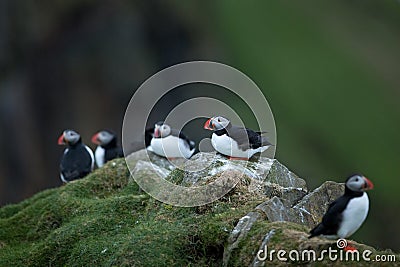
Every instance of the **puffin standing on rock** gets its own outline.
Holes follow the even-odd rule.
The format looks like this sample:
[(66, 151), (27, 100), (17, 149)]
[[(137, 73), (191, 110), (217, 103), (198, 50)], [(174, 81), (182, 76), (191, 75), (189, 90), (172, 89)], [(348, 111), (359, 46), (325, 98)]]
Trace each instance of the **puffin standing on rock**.
[(103, 166), (107, 162), (115, 158), (123, 157), (123, 152), (122, 148), (117, 145), (117, 139), (116, 135), (112, 132), (108, 130), (102, 130), (93, 135), (91, 141), (98, 146), (95, 151), (95, 157), (96, 163), (99, 168)]
[(92, 150), (82, 142), (81, 136), (76, 132), (72, 130), (65, 130), (61, 135), (58, 140), (58, 145), (67, 145), (67, 148), (65, 149), (61, 159), (60, 168), (60, 174), (61, 180), (65, 183), (84, 177), (92, 171), (94, 166), (94, 158)]
[[(357, 231), (367, 217), (369, 206), (369, 200), (366, 191), (374, 188), (372, 182), (361, 174), (355, 174), (348, 178), (345, 183), (345, 193), (340, 197), (330, 204), (327, 211), (323, 217), (321, 223), (311, 230), (309, 238), (320, 235), (330, 239), (343, 238), (347, 238)], [(346, 247), (345, 250), (355, 250), (351, 247)]]
[(250, 129), (244, 127), (232, 125), (229, 120), (220, 116), (209, 118), (204, 125), (204, 129), (210, 130), (214, 131), (211, 138), (212, 145), (217, 152), (227, 156), (231, 159), (238, 159), (247, 160), (257, 153), (262, 152), (269, 148), (272, 144), (268, 141), (266, 137), (262, 136), (262, 132), (256, 132)]
[(155, 124), (153, 136), (150, 143), (150, 150), (156, 154), (170, 159), (177, 158), (184, 158), (188, 159), (192, 156), (195, 151), (195, 142), (189, 139), (185, 136), (183, 132), (173, 129), (162, 121)]

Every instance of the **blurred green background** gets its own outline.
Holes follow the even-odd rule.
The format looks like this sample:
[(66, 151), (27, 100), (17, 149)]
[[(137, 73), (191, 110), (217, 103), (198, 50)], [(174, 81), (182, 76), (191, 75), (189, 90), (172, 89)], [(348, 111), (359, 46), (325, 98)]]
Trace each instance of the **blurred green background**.
[(276, 157), (298, 175), (306, 179), (311, 190), (326, 180), (343, 181), (352, 172), (361, 172), (373, 181), (375, 189), (369, 193), (371, 204), (369, 217), (363, 226), (352, 238), (382, 248), (400, 249), (400, 239), (396, 229), (400, 222), (399, 172), (400, 89), (400, 3), (394, 0), (312, 1), (133, 1), (22, 1), (2, 0), (0, 4), (0, 143), (0, 205), (17, 202), (45, 188), (59, 186), (58, 166), (62, 151), (55, 143), (64, 128), (76, 128), (89, 144), (89, 137), (97, 130), (110, 127), (120, 134), (125, 109), (134, 91), (145, 79), (167, 66), (190, 60), (208, 60), (217, 61), (233, 66), (248, 75), (263, 91), (275, 115), (278, 142)]

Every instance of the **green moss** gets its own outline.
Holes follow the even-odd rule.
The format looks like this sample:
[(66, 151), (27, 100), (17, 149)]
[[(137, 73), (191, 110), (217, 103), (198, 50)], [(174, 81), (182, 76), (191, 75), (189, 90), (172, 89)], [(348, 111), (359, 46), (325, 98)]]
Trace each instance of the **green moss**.
[[(0, 266), (221, 266), (228, 237), (240, 219), (264, 200), (265, 196), (248, 192), (246, 179), (240, 183), (228, 194), (219, 200), (207, 205), (190, 208), (176, 207), (159, 202), (141, 191), (135, 181), (129, 178), (129, 173), (123, 160), (115, 160), (86, 177), (55, 189), (46, 190), (18, 204), (6, 206), (0, 209)], [(301, 226), (291, 223), (273, 223), (260, 219), (254, 224), (249, 233), (234, 251), (229, 264), (235, 266), (250, 265), (263, 237), (271, 228), (277, 229), (270, 244), (278, 248), (291, 248), (297, 246), (300, 241), (290, 239), (290, 229), (304, 234), (308, 230)], [(182, 177), (182, 170), (172, 171), (172, 177)]]
[(181, 184), (183, 180), (185, 172), (182, 170), (178, 168), (177, 168), (172, 171), (171, 172), (166, 179), (167, 180), (175, 184)]
[[(123, 160), (115, 160), (85, 178), (54, 189), (44, 191), (18, 204), (6, 206), (0, 209), (0, 266), (27, 266), (66, 265), (71, 266), (94, 265), (144, 265), (148, 266), (195, 265), (209, 266), (221, 264), (224, 245), (230, 232), (239, 218), (246, 212), (236, 208), (229, 208), (230, 204), (226, 201), (222, 200), (206, 206), (197, 208), (181, 208), (160, 203), (142, 192), (130, 176)], [(176, 182), (183, 178), (183, 171), (177, 169), (170, 174), (172, 180)]]

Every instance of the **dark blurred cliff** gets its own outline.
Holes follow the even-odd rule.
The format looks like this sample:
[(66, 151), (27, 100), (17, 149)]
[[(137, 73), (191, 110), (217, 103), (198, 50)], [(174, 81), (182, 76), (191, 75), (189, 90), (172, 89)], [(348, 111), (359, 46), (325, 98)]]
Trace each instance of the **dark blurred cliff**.
[[(389, 229), (396, 228), (400, 222), (398, 190), (400, 183), (398, 178), (400, 115), (398, 100), (400, 96), (400, 4), (393, 0), (339, 1), (324, 3), (317, 1), (279, 1), (219, 2), (147, 1), (22, 1), (2, 0), (0, 7), (0, 205), (17, 202), (43, 189), (61, 185), (58, 174), (58, 165), (63, 148), (57, 146), (56, 139), (65, 128), (74, 128), (80, 132), (87, 144), (92, 134), (101, 128), (110, 128), (120, 134), (125, 109), (136, 88), (146, 79), (164, 67), (190, 60), (211, 60), (226, 63), (246, 73), (262, 89), (270, 104), (275, 116), (278, 137), (277, 158), (301, 176), (307, 177), (311, 189), (326, 180), (342, 181), (352, 171), (362, 172), (372, 180), (377, 188), (370, 194), (371, 206), (369, 218), (357, 234), (355, 239), (382, 247), (400, 248), (400, 242)], [(183, 92), (166, 96), (165, 103), (177, 103), (186, 97)]]
[(135, 89), (149, 76), (165, 67), (195, 58), (216, 58), (211, 51), (215, 50), (212, 39), (208, 38), (204, 29), (197, 27), (195, 16), (189, 17), (175, 9), (173, 5), (158, 1), (147, 4), (138, 2), (88, 1), (57, 2), (45, 1), (38, 3), (29, 2), (1, 1), (2, 22), (0, 30), (1, 94), (0, 98), (1, 116), (1, 145), (2, 149), (0, 167), (0, 204), (18, 201), (27, 197), (42, 188), (60, 185), (58, 177), (58, 162), (63, 148), (57, 147), (56, 139), (65, 127), (78, 130), (88, 145), (90, 136), (98, 129), (111, 128), (120, 134), (124, 112)]

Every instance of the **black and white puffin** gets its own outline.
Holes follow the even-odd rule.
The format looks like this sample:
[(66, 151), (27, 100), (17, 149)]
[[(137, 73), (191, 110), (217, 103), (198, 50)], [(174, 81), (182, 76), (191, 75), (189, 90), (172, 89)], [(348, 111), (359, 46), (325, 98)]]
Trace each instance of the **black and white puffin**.
[(204, 125), (204, 129), (210, 130), (214, 131), (211, 138), (212, 145), (216, 151), (233, 159), (243, 159), (247, 160), (252, 157), (255, 153), (262, 152), (269, 148), (272, 144), (268, 141), (266, 137), (262, 136), (262, 132), (256, 132), (250, 129), (244, 127), (232, 125), (228, 119), (220, 116), (209, 118)]
[(321, 235), (329, 239), (347, 238), (357, 231), (367, 217), (369, 206), (369, 200), (366, 191), (374, 188), (372, 182), (361, 174), (356, 174), (347, 178), (345, 185), (345, 191), (343, 195), (330, 204), (327, 211), (323, 217), (321, 223), (311, 230), (309, 238), (316, 236)]
[(103, 166), (107, 162), (115, 158), (123, 157), (123, 151), (121, 147), (117, 145), (117, 135), (112, 132), (108, 130), (102, 130), (93, 135), (91, 141), (98, 146), (95, 151), (95, 157), (96, 163), (99, 168)]
[(61, 159), (60, 168), (60, 176), (61, 180), (65, 183), (84, 177), (92, 171), (94, 167), (94, 158), (92, 150), (82, 142), (81, 136), (76, 132), (72, 130), (65, 130), (58, 139), (58, 145), (67, 145), (67, 148), (65, 149)]
[(173, 129), (168, 125), (161, 121), (155, 124), (153, 136), (150, 143), (150, 150), (156, 154), (168, 158), (190, 158), (195, 151), (195, 142), (186, 137), (183, 132)]

